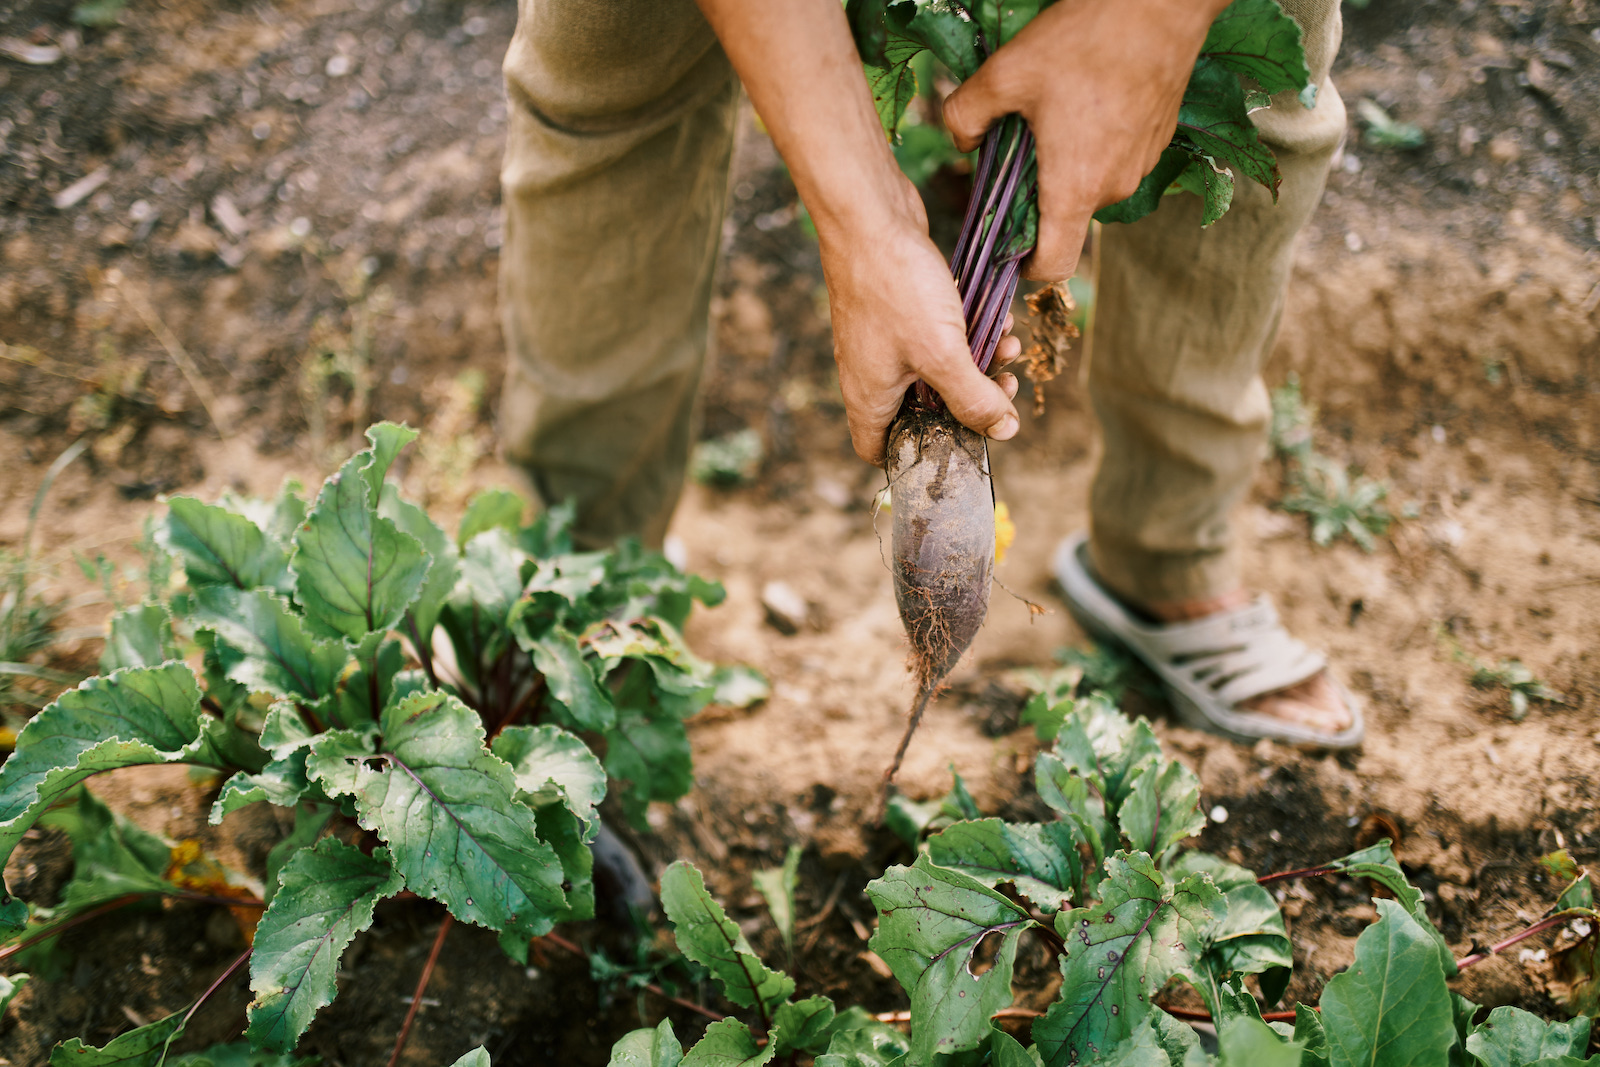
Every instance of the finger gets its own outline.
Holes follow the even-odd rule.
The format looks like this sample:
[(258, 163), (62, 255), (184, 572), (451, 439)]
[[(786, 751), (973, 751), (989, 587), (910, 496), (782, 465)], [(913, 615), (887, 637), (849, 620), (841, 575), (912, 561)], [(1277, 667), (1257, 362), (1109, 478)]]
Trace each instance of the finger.
[(1008, 335), (1012, 332), (1015, 323), (1014, 314), (1008, 311), (1002, 326), (1002, 335)]
[(889, 418), (880, 416), (875, 412), (867, 412), (847, 405), (847, 421), (853, 449), (859, 458), (874, 466), (883, 467), (886, 459), (886, 442)]
[(1018, 391), (1019, 382), (1015, 374), (1008, 373), (1002, 373), (993, 380), (1001, 387), (1008, 399), (1014, 400)]
[(997, 347), (993, 365), (1002, 367), (1016, 361), (1021, 355), (1021, 340), (1013, 336), (1007, 335), (1001, 339)]
[(1001, 387), (978, 370), (969, 358), (952, 357), (930, 362), (918, 369), (923, 379), (939, 393), (953, 416), (965, 426), (995, 440), (1007, 440), (1015, 434), (1019, 425), (1017, 413)]
[(1081, 202), (1073, 205), (1066, 213), (1047, 214), (1041, 189), (1040, 220), (1037, 243), (1033, 252), (1024, 263), (1021, 273), (1024, 278), (1049, 282), (1063, 282), (1075, 272), (1095, 206)]
[(1009, 103), (999, 71), (1004, 67), (1003, 61), (998, 68), (992, 60), (983, 65), (944, 100), (942, 112), (943, 121), (960, 152), (969, 152), (978, 148), (988, 127), (999, 118), (1017, 108)]

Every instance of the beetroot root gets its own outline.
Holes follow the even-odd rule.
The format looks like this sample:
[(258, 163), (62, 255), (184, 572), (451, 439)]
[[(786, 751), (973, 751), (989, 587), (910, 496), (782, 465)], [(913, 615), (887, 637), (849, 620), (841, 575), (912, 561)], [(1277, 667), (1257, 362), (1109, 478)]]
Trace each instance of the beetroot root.
[(909, 405), (890, 430), (887, 467), (893, 504), (892, 571), (898, 608), (912, 648), (912, 664), (918, 680), (918, 692), (908, 727), (884, 780), (892, 781), (930, 697), (971, 643), (986, 617), (995, 551), (994, 497), (985, 438), (958, 423), (944, 409), (930, 410)]

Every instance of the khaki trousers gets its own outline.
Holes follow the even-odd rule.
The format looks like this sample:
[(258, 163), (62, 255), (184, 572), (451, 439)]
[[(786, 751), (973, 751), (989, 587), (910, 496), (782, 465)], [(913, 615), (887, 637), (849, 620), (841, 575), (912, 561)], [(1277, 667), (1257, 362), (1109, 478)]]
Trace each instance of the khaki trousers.
[[(546, 503), (577, 499), (579, 541), (595, 546), (632, 533), (659, 544), (681, 489), (691, 441), (695, 391), (707, 344), (710, 289), (721, 232), (739, 89), (730, 66), (692, 0), (519, 0), (519, 22), (504, 64), (511, 122), (502, 179), (506, 225), (499, 278), (508, 367), (499, 419), (505, 452)], [(1135, 600), (1171, 599), (1220, 593), (1239, 581), (1227, 515), (1247, 488), (1259, 461), (1270, 408), (1260, 372), (1277, 329), (1295, 236), (1316, 204), (1345, 125), (1343, 106), (1327, 77), (1340, 34), (1338, 0), (1284, 0), (1305, 31), (1308, 60), (1320, 88), (1316, 110), (1306, 111), (1290, 96), (1255, 116), (1263, 138), (1278, 155), (1283, 180), (1277, 206), (1261, 188), (1240, 180), (1229, 214), (1202, 231), (1196, 197), (1174, 196), (1137, 225), (1105, 227), (1090, 392), (1106, 441), (1092, 496), (1094, 563), (1110, 586)]]

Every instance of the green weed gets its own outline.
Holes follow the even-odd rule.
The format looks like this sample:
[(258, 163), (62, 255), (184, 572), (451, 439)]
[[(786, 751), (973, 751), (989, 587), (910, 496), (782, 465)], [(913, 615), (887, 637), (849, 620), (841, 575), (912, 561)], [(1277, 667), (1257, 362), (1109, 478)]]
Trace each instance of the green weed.
[[(60, 605), (47, 602), (37, 594), (33, 584), (38, 569), (32, 555), (33, 538), (42, 506), (57, 476), (89, 446), (87, 440), (80, 439), (60, 454), (45, 473), (31, 505), (20, 549), (16, 554), (0, 553), (0, 709), (7, 710), (3, 731), (10, 739), (23, 721), (18, 709), (43, 707), (58, 688), (77, 683), (79, 677), (32, 664), (28, 661), (49, 647), (54, 638), (53, 627), (60, 614)], [(34, 692), (31, 686), (18, 684), (17, 678), (54, 686), (49, 695)]]
[(1385, 534), (1393, 518), (1383, 502), (1389, 492), (1386, 483), (1364, 476), (1351, 477), (1345, 469), (1324, 457), (1313, 454), (1300, 468), (1295, 491), (1281, 502), (1284, 510), (1307, 515), (1311, 520), (1311, 535), (1316, 545), (1325, 546), (1342, 535), (1347, 535), (1365, 551), (1372, 552), (1375, 547), (1375, 537)]
[(1452, 658), (1471, 668), (1470, 685), (1481, 690), (1504, 689), (1508, 695), (1511, 718), (1519, 722), (1525, 718), (1533, 700), (1551, 703), (1563, 703), (1563, 697), (1539, 678), (1517, 658), (1504, 658), (1492, 666), (1468, 652), (1447, 626), (1441, 624), (1436, 627), (1436, 634), (1441, 644), (1450, 651)]
[(1375, 550), (1375, 538), (1386, 533), (1394, 518), (1384, 503), (1390, 489), (1385, 482), (1362, 475), (1356, 475), (1315, 449), (1315, 409), (1305, 403), (1297, 374), (1290, 374), (1285, 383), (1271, 393), (1271, 419), (1268, 437), (1275, 454), (1284, 462), (1286, 495), (1279, 505), (1287, 511), (1307, 515), (1311, 521), (1311, 534), (1315, 543), (1322, 547), (1345, 535), (1367, 552)]
[(725, 488), (742, 485), (752, 481), (759, 471), (764, 451), (760, 432), (752, 428), (745, 428), (723, 436), (697, 444), (691, 457), (691, 475), (697, 483)]
[(1357, 113), (1367, 127), (1364, 137), (1366, 143), (1375, 147), (1406, 150), (1420, 148), (1427, 143), (1426, 133), (1416, 124), (1398, 121), (1391, 117), (1380, 105), (1369, 99), (1363, 99), (1357, 102)]

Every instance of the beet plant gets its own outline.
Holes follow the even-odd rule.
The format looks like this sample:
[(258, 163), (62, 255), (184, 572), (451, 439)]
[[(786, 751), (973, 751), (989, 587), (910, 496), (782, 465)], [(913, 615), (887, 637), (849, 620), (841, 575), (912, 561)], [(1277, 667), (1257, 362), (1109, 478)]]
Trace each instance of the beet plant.
[[(1561, 852), (1544, 861), (1571, 881), (1544, 919), (1508, 939), (1456, 961), (1386, 841), (1317, 867), (1263, 876), (1185, 844), (1204, 827), (1197, 776), (1164, 754), (1148, 722), (1130, 720), (1102, 697), (1058, 704), (1054, 745), (1035, 760), (1037, 792), (1057, 817), (1038, 824), (982, 818), (960, 780), (943, 802), (892, 804), (889, 822), (918, 847), (914, 863), (891, 868), (865, 890), (879, 914), (871, 945), (910, 997), (910, 1012), (879, 1015), (818, 996), (796, 999), (794, 979), (763, 964), (690, 866), (676, 863), (662, 878), (662, 899), (683, 953), (706, 966), (741, 1016), (716, 1021), (686, 1050), (668, 1022), (627, 1035), (613, 1047), (611, 1067), (745, 1067), (812, 1062), (818, 1067), (1206, 1067), (1600, 1067), (1600, 1057), (1584, 1059), (1592, 1022), (1587, 1016), (1553, 1023), (1511, 1006), (1487, 1012), (1449, 989), (1447, 978), (1535, 934), (1570, 925), (1579, 937), (1565, 952), (1575, 974), (1593, 957), (1597, 914), (1589, 879)], [(1368, 880), (1381, 892), (1377, 919), (1356, 939), (1354, 964), (1328, 981), (1317, 1004), (1272, 1011), (1289, 986), (1295, 953), (1270, 885), (1326, 875)], [(1041, 938), (1059, 965), (1062, 983), (1048, 1011), (1014, 1006), (1013, 967), (1022, 940)], [(1216, 1053), (1207, 1053), (1189, 1020), (1210, 1022), (1217, 1037)], [(1206, 1010), (1188, 1010), (1172, 1002), (1183, 983), (1197, 992)], [(1586, 986), (1566, 1002), (1584, 1011), (1595, 982), (1591, 965)], [(909, 1016), (909, 1035), (881, 1021)]]
[[(1194, 987), (1219, 1031), (1223, 1063), (1389, 1067), (1530, 1065), (1570, 1067), (1583, 1063), (1591, 1022), (1550, 1024), (1516, 1008), (1498, 1008), (1476, 1026), (1477, 1006), (1450, 991), (1447, 978), (1530, 935), (1572, 923), (1590, 938), (1597, 918), (1588, 874), (1577, 874), (1545, 919), (1487, 951), (1456, 961), (1385, 842), (1312, 869), (1265, 876), (1181, 844), (1205, 827), (1196, 775), (1164, 755), (1147, 722), (1131, 722), (1107, 700), (1092, 698), (1063, 707), (1053, 747), (1036, 758), (1036, 789), (1058, 818), (1037, 825), (976, 818), (949, 824), (926, 838), (913, 865), (893, 868), (867, 888), (881, 920), (871, 948), (886, 961), (911, 999), (910, 1065), (977, 1055), (993, 1041), (993, 1017), (1012, 1006), (1012, 965), (1023, 936), (1042, 937), (1058, 960), (1063, 982), (1052, 1006), (1032, 1022), (1031, 1062), (1049, 1067), (1071, 1064), (1207, 1064), (1192, 1030), (1177, 1022), (1158, 994), (1174, 980)], [(1299, 1004), (1289, 1019), (1264, 1020), (1261, 1006), (1242, 981), (1251, 974), (1268, 1008), (1287, 990), (1294, 957), (1285, 924), (1267, 885), (1290, 878), (1330, 875), (1368, 879), (1386, 895), (1375, 901), (1380, 917), (1357, 938), (1354, 965), (1329, 980), (1316, 1010)]]
[[(115, 614), (110, 623), (100, 675), (65, 693), (28, 723), (0, 772), (0, 862), (39, 820), (63, 826), (75, 842), (75, 875), (54, 909), (33, 908), (5, 893), (3, 955), (115, 907), (160, 896), (222, 902), (245, 914), (251, 990), (247, 1039), (256, 1050), (287, 1053), (334, 994), (340, 956), (383, 900), (405, 892), (444, 903), (450, 917), (498, 931), (507, 954), (525, 962), (529, 940), (594, 912), (591, 851), (609, 778), (628, 817), (640, 822), (649, 801), (676, 799), (692, 784), (685, 719), (711, 700), (746, 704), (765, 690), (754, 671), (715, 668), (691, 655), (679, 633), (694, 601), (715, 605), (723, 591), (629, 542), (606, 552), (573, 552), (568, 508), (555, 508), (524, 526), (520, 497), (499, 490), (477, 496), (453, 538), (384, 478), (415, 430), (384, 422), (307, 505), (292, 483), (274, 500), (171, 498), (159, 536), (186, 576), (185, 588)], [(95, 774), (132, 765), (186, 764), (224, 779), (210, 811), (213, 825), (246, 804), (269, 803), (293, 810), (293, 829), (268, 855), (264, 882), (216, 876), (198, 893), (165, 842), (110, 814), (80, 784)], [(77, 1039), (58, 1047), (53, 1063), (154, 1063), (182, 1030), (193, 1008), (116, 1037), (110, 1052), (87, 1051)]]
[[(910, 388), (888, 436), (886, 468), (893, 498), (892, 568), (898, 607), (909, 638), (918, 688), (905, 737), (885, 776), (892, 780), (929, 699), (974, 638), (986, 615), (994, 560), (994, 502), (986, 440), (956, 423), (935, 391), (920, 381)], [(1214, 20), (1192, 71), (1171, 142), (1132, 196), (1095, 214), (1101, 222), (1132, 222), (1152, 212), (1169, 192), (1190, 191), (1203, 199), (1202, 225), (1210, 225), (1229, 209), (1237, 176), (1258, 182), (1276, 197), (1280, 179), (1277, 163), (1249, 118), (1250, 111), (1271, 106), (1313, 107), (1316, 100), (1297, 25), (1274, 0), (1235, 0)], [(973, 190), (950, 265), (962, 301), (972, 357), (980, 370), (989, 371), (1016, 291), (1023, 262), (1033, 249), (1038, 232), (1037, 163), (1033, 136), (1024, 118), (1011, 114), (990, 128), (976, 158)], [(1038, 15), (1052, 0), (848, 0), (847, 10), (881, 122), (893, 141), (917, 89), (915, 62), (927, 50), (959, 81), (972, 76), (985, 59)]]

